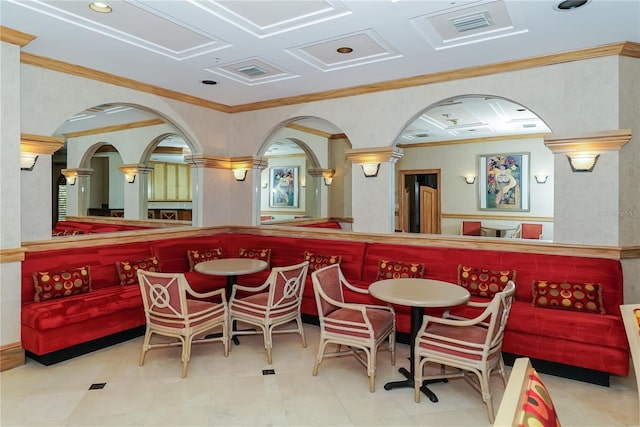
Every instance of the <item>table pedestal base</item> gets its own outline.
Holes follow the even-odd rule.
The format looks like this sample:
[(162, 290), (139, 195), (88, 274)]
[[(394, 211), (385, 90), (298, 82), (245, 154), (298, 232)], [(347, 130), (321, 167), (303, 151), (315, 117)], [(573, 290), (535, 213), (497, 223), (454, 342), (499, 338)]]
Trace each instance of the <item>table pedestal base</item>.
[[(414, 380), (409, 371), (404, 368), (399, 368), (399, 372), (404, 376), (405, 376), (406, 380), (397, 381), (389, 382), (384, 385), (384, 390), (391, 390), (395, 388), (414, 388)], [(424, 380), (420, 389), (430, 400), (432, 402), (438, 402), (438, 397), (426, 386), (429, 384), (439, 382), (448, 382), (448, 379), (444, 378), (443, 379), (431, 380)]]

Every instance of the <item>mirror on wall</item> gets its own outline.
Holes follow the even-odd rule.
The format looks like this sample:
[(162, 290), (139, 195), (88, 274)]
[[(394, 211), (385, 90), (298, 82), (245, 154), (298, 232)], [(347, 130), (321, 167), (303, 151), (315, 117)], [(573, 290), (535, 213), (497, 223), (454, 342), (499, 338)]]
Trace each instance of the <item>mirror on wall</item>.
[[(192, 189), (191, 168), (184, 161), (184, 154), (191, 151), (189, 141), (171, 123), (156, 113), (139, 106), (114, 103), (94, 106), (71, 117), (58, 128), (54, 135), (65, 138), (65, 146), (53, 156), (53, 171), (56, 182), (64, 169), (78, 169), (84, 174), (82, 191), (77, 187), (68, 186), (63, 193), (65, 200), (61, 200), (60, 190), (54, 194), (53, 225), (62, 216), (58, 207), (64, 203), (70, 215), (84, 216), (121, 217), (132, 219), (158, 219), (182, 221), (192, 221)], [(125, 174), (122, 168), (128, 166), (140, 169), (140, 165), (149, 166), (148, 171), (143, 167), (143, 173)], [(128, 185), (141, 186), (140, 191), (128, 191)], [(125, 200), (129, 196), (138, 200)]]
[(352, 146), (346, 135), (335, 126), (326, 120), (314, 117), (305, 117), (292, 120), (277, 127), (263, 144), (259, 154), (267, 159), (268, 167), (262, 171), (260, 187), (260, 222), (264, 224), (275, 223), (300, 218), (317, 218), (322, 217), (351, 218), (351, 163), (345, 160), (344, 152)]
[[(459, 234), (464, 220), (481, 221), (486, 230), (503, 227), (505, 236), (512, 236), (520, 224), (534, 216), (537, 221), (545, 222), (548, 237), (552, 235), (553, 187), (534, 184), (533, 175), (540, 173), (550, 175), (553, 170), (553, 156), (544, 145), (543, 136), (551, 131), (544, 121), (529, 108), (506, 98), (490, 95), (462, 95), (442, 100), (417, 113), (399, 133), (393, 144), (404, 150), (404, 156), (396, 163), (397, 181), (395, 196), (396, 209), (395, 226), (397, 231), (419, 233), (446, 234)], [(528, 161), (523, 167), (527, 174), (518, 177), (517, 197), (525, 197), (530, 210), (505, 208), (487, 209), (481, 203), (491, 189), (491, 171), (487, 174), (480, 160), (488, 158), (509, 158), (509, 153)]]

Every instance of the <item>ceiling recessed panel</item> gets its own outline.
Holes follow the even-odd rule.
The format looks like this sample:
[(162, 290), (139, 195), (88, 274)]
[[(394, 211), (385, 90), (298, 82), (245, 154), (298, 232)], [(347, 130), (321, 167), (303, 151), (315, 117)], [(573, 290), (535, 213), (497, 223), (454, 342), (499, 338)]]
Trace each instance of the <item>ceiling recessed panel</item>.
[(298, 1), (262, 1), (224, 1), (198, 2), (197, 5), (236, 26), (260, 38), (267, 37), (348, 15), (352, 13), (340, 2), (334, 1), (316, 1), (312, 0)]
[(525, 33), (528, 31), (525, 25), (522, 9), (519, 2), (507, 2), (500, 1), (474, 2), (471, 6), (467, 5), (463, 7), (418, 17), (411, 20), (416, 29), (423, 35), (436, 50), (445, 49), (493, 39)]
[[(331, 71), (395, 58), (403, 56), (380, 37), (373, 30), (367, 30), (362, 32), (330, 39), (293, 48), (286, 50), (291, 54), (301, 60), (323, 71)], [(338, 49), (347, 47), (353, 50), (349, 53), (339, 53)]]
[(13, 2), (19, 5), (57, 19), (66, 23), (113, 38), (125, 43), (166, 56), (176, 60), (181, 60), (227, 47), (227, 43), (200, 32), (181, 23), (172, 20), (139, 3), (116, 0), (108, 2), (113, 11), (109, 13), (97, 13), (90, 9), (86, 1), (51, 1)]

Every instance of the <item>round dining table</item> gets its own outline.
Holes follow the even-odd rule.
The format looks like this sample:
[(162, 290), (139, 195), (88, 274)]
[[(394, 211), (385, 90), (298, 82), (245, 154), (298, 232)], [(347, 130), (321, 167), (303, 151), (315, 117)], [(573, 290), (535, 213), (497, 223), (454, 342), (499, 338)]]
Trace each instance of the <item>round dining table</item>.
[[(422, 325), (424, 308), (446, 308), (467, 303), (470, 297), (469, 292), (464, 288), (452, 283), (432, 279), (410, 278), (399, 278), (376, 281), (369, 286), (369, 292), (373, 297), (389, 303), (407, 306), (411, 306), (410, 357), (410, 366), (409, 371), (402, 366), (398, 371), (407, 379), (385, 383), (384, 390), (390, 390), (395, 388), (414, 387), (414, 366), (415, 354), (414, 350), (416, 336)], [(433, 402), (437, 402), (439, 398), (427, 387), (427, 383), (438, 382), (447, 382), (443, 380), (424, 380), (420, 390)]]

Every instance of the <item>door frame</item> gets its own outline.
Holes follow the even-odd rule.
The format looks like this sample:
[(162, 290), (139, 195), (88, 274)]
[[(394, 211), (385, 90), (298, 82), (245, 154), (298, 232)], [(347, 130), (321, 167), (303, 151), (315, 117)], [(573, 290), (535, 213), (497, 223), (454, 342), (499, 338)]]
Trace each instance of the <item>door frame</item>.
[(420, 169), (418, 170), (402, 170), (398, 171), (398, 176), (396, 192), (396, 200), (398, 204), (398, 229), (405, 232), (407, 231), (408, 225), (405, 220), (407, 209), (405, 205), (404, 192), (405, 175), (413, 175), (432, 174), (436, 175), (437, 191), (437, 199), (438, 207), (436, 220), (438, 225), (437, 228), (439, 234), (441, 231), (442, 209), (441, 198), (441, 169)]

